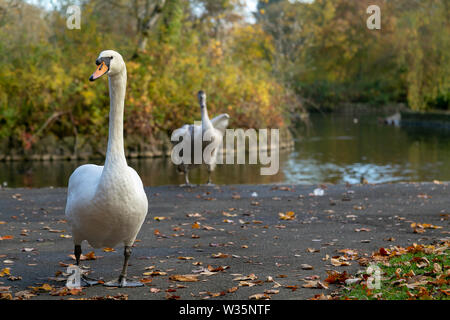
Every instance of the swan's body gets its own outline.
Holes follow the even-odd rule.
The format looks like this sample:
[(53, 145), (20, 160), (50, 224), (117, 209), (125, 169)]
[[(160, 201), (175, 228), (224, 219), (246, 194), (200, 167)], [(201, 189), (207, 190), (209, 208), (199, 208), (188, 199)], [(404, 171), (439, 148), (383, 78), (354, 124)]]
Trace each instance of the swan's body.
[(66, 215), (72, 227), (73, 238), (75, 243), (81, 245), (82, 240), (87, 240), (90, 245), (95, 248), (108, 247), (114, 247), (121, 243), (127, 246), (132, 245), (139, 231), (147, 213), (148, 204), (141, 180), (135, 170), (127, 166), (116, 166), (115, 170), (107, 170), (102, 166), (87, 164), (76, 169), (69, 179), (68, 196), (66, 210)]
[(94, 248), (107, 247), (113, 247), (121, 243), (125, 245), (125, 264), (118, 285), (123, 286), (127, 285), (125, 278), (129, 255), (131, 254), (131, 247), (145, 219), (148, 207), (148, 203), (141, 179), (134, 169), (128, 167), (124, 152), (123, 135), (123, 117), (126, 86), (126, 68), (122, 58), (117, 52), (109, 50), (102, 52), (97, 60), (99, 67), (90, 80), (94, 80), (102, 75), (107, 73), (109, 77), (110, 105), (109, 126), (109, 137), (105, 163), (104, 167), (91, 164), (81, 166), (74, 171), (69, 180), (67, 201), (65, 213), (72, 228), (77, 264), (81, 253), (81, 244), (84, 239)]
[[(185, 185), (190, 186), (188, 174), (190, 170), (198, 166), (195, 162), (194, 155), (194, 145), (197, 141), (201, 144), (202, 158), (202, 163), (208, 166), (208, 184), (211, 184), (211, 174), (215, 169), (217, 161), (217, 155), (221, 145), (227, 127), (229, 122), (229, 114), (222, 114), (210, 120), (207, 112), (206, 101), (206, 94), (201, 90), (198, 95), (202, 118), (201, 125), (187, 124), (173, 132), (173, 136), (183, 137), (189, 140), (191, 145), (191, 158), (188, 164), (183, 162), (177, 166), (178, 171), (183, 172), (185, 176)], [(203, 159), (203, 153), (209, 145), (211, 148), (211, 156), (207, 159)]]

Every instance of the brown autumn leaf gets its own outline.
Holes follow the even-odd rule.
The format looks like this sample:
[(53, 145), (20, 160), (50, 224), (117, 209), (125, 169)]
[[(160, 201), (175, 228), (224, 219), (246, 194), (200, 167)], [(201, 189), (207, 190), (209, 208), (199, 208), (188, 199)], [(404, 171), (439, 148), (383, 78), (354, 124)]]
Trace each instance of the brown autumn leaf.
[(195, 257), (185, 256), (180, 256), (176, 259), (183, 260), (193, 260), (194, 258)]
[(183, 282), (195, 282), (199, 281), (198, 276), (199, 275), (191, 274), (188, 274), (184, 275), (173, 275), (169, 276), (169, 280)]
[(348, 256), (355, 257), (359, 254), (358, 253), (356, 250), (352, 249), (342, 249), (337, 252), (339, 253), (343, 253)]
[[(94, 251), (92, 251), (86, 254), (87, 255), (81, 254), (80, 259), (81, 261), (88, 260), (96, 260), (97, 258), (101, 258), (96, 256)], [(76, 260), (76, 259), (75, 255), (72, 254), (68, 256), (74, 260)]]
[(446, 296), (450, 296), (450, 289), (439, 289), (439, 291), (446, 295)]
[(156, 288), (150, 288), (150, 292), (153, 293), (159, 293), (161, 290), (162, 289)]
[(294, 212), (293, 211), (289, 211), (285, 213), (281, 213), (281, 212), (278, 214), (281, 220), (294, 220), (295, 218), (296, 217)]
[(302, 281), (305, 281), (305, 284), (302, 285), (303, 288), (309, 288), (324, 289), (328, 289), (328, 286), (327, 286), (321, 282), (317, 280), (316, 281), (304, 280)]
[(103, 248), (103, 251), (106, 252), (115, 252), (115, 249), (114, 248), (110, 248), (107, 247)]
[(233, 293), (237, 291), (238, 289), (238, 287), (234, 287), (230, 288), (226, 291), (229, 293)]
[(255, 283), (247, 281), (240, 281), (239, 284), (239, 286), (246, 286), (251, 287), (256, 285)]
[(197, 222), (196, 222), (192, 224), (191, 228), (194, 229), (199, 229), (200, 228), (200, 224)]
[(350, 277), (345, 270), (343, 273), (341, 273), (337, 271), (331, 270), (332, 271), (327, 271), (328, 276), (324, 281), (330, 284), (336, 284), (336, 283), (340, 284), (344, 284), (346, 280), (350, 278)]
[(36, 287), (29, 286), (31, 287), (28, 287), (34, 291), (32, 292), (37, 292), (44, 291), (49, 292), (55, 289), (50, 285), (48, 284), (43, 284), (43, 285)]
[(167, 292), (165, 298), (168, 300), (179, 300), (180, 298), (180, 296), (174, 295), (171, 294)]
[(380, 249), (379, 247), (379, 254), (382, 256), (389, 256), (390, 254), (385, 248), (381, 247)]
[(15, 297), (20, 300), (26, 300), (31, 298), (35, 296), (37, 296), (31, 292), (32, 291), (24, 290), (15, 293)]
[(419, 268), (424, 268), (429, 266), (430, 264), (429, 260), (425, 257), (415, 257), (409, 261), (411, 262), (409, 263), (416, 263), (416, 266)]
[(144, 272), (143, 275), (146, 276), (162, 276), (167, 275), (167, 273), (162, 271), (154, 271), (150, 272)]
[(4, 277), (5, 275), (9, 275), (7, 276), (11, 275), (10, 270), (10, 268), (5, 268), (1, 270), (0, 271), (0, 277)]
[(11, 293), (8, 293), (0, 292), (0, 300), (12, 300), (13, 298)]
[(81, 290), (83, 289), (74, 289), (76, 288), (70, 289), (66, 287), (62, 287), (60, 288), (54, 288), (50, 293), (50, 295), (55, 296), (63, 296), (71, 295), (73, 296), (82, 295), (86, 294)]
[(264, 292), (264, 293), (269, 294), (278, 294), (279, 292), (279, 290), (273, 289), (266, 289)]
[(0, 236), (0, 240), (10, 240), (14, 238), (14, 236), (10, 235), (6, 235), (4, 236)]
[(368, 266), (369, 264), (369, 259), (365, 258), (361, 258), (357, 260), (359, 264), (359, 265), (364, 266)]
[(320, 252), (320, 249), (311, 248), (307, 248), (306, 251), (310, 253), (315, 253)]
[(292, 291), (296, 291), (298, 288), (298, 286), (296, 285), (287, 285), (283, 287), (286, 287), (284, 288), (291, 289)]
[(260, 294), (256, 294), (249, 296), (250, 301), (251, 300), (268, 300), (272, 298), (267, 294), (265, 293), (258, 293)]
[(140, 282), (144, 284), (150, 283), (154, 280), (151, 278), (143, 278), (139, 280)]
[(434, 263), (433, 266), (433, 272), (437, 274), (443, 273), (442, 272), (442, 268), (440, 264), (436, 263)]
[(341, 256), (342, 257), (333, 257), (330, 259), (330, 263), (334, 266), (350, 266), (351, 264), (350, 262), (345, 260), (345, 258)]
[(223, 266), (213, 267), (210, 265), (207, 266), (208, 271), (213, 272), (217, 272), (224, 271), (224, 270), (229, 268), (229, 266)]
[(251, 274), (250, 274), (246, 276), (238, 276), (232, 279), (235, 281), (239, 281), (252, 280), (256, 280), (258, 277), (253, 273)]

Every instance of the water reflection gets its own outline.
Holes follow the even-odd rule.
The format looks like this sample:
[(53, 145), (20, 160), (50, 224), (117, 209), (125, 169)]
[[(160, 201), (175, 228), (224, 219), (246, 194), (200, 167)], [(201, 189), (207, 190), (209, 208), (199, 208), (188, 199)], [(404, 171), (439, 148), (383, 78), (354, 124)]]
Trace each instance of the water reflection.
[[(311, 117), (312, 127), (299, 129), (299, 136), (294, 151), (280, 154), (280, 172), (273, 176), (260, 176), (260, 165), (219, 165), (213, 176), (213, 181), (218, 184), (304, 183), (309, 184), (328, 183), (359, 183), (363, 178), (370, 183), (380, 183), (402, 181), (415, 181), (450, 180), (450, 167), (447, 160), (450, 155), (449, 131), (415, 127), (407, 128), (388, 127), (377, 124), (376, 115), (360, 116), (356, 124), (351, 117), (331, 115), (315, 115)], [(69, 177), (75, 168), (84, 163), (65, 161), (54, 161), (50, 162), (16, 162), (0, 163), (0, 183), (6, 181), (9, 187), (23, 187), (66, 186)], [(173, 184), (180, 184), (184, 182), (183, 176), (177, 173), (176, 169), (167, 158), (130, 160), (129, 165), (136, 169), (141, 176), (145, 185), (149, 186)], [(191, 171), (191, 182), (196, 183), (205, 183), (207, 179), (206, 169)]]

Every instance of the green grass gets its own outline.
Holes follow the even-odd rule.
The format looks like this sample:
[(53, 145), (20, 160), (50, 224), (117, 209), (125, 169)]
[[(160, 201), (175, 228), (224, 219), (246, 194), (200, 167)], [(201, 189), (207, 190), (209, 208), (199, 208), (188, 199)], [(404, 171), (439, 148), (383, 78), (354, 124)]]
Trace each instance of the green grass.
[[(348, 286), (344, 288), (341, 297), (343, 299), (374, 300), (378, 299), (389, 300), (423, 299), (444, 300), (450, 300), (450, 297), (439, 291), (449, 289), (448, 281), (449, 275), (446, 276), (447, 282), (441, 285), (435, 284), (425, 284), (420, 286), (429, 291), (429, 295), (420, 296), (420, 288), (409, 289), (405, 286), (400, 286), (391, 283), (398, 279), (396, 275), (396, 270), (400, 269), (400, 275), (402, 276), (412, 271), (414, 272), (415, 276), (427, 276), (430, 281), (436, 280), (437, 275), (432, 268), (435, 262), (441, 266), (443, 274), (448, 270), (444, 268), (450, 266), (450, 260), (449, 256), (450, 250), (446, 250), (444, 254), (440, 255), (434, 254), (425, 254), (424, 252), (410, 253), (388, 259), (388, 266), (384, 263), (377, 264), (381, 271), (381, 284), (380, 289), (369, 290), (365, 285), (364, 281), (359, 284)], [(423, 257), (427, 258), (430, 263), (427, 267), (419, 268), (415, 262), (409, 262), (414, 258)]]

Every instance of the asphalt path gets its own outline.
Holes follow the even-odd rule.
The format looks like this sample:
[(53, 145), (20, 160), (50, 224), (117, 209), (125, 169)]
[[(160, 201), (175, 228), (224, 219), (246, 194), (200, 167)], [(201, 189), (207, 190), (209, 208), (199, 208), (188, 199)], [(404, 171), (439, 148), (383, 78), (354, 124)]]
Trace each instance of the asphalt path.
[[(146, 187), (149, 203), (149, 212), (136, 241), (130, 261), (129, 276), (146, 283), (142, 288), (110, 288), (100, 285), (84, 288), (81, 295), (52, 295), (44, 290), (30, 299), (61, 299), (115, 296), (131, 299), (247, 299), (252, 295), (265, 293), (273, 299), (307, 299), (321, 293), (330, 294), (338, 288), (329, 284), (328, 289), (304, 288), (307, 280), (317, 280), (326, 285), (327, 270), (354, 273), (363, 268), (359, 263), (359, 259), (370, 256), (372, 252), (395, 245), (408, 246), (414, 243), (432, 243), (449, 237), (448, 210), (450, 203), (448, 183), (400, 183), (373, 185), (323, 185), (324, 196), (314, 196), (313, 191), (318, 186), (304, 185), (244, 185), (184, 188), (176, 186)], [(8, 268), (11, 274), (0, 277), (0, 289), (15, 296), (20, 291), (34, 292), (37, 287), (47, 284), (55, 290), (63, 286), (68, 264), (73, 264), (73, 246), (69, 226), (65, 220), (64, 211), (67, 190), (63, 188), (45, 188), (41, 189), (0, 189), (0, 240), (0, 271)], [(93, 249), (85, 241), (82, 246), (84, 255), (94, 250), (96, 259), (81, 261), (90, 276), (108, 281), (119, 276), (123, 260), (123, 248), (117, 247), (113, 250)], [(344, 257), (343, 249), (352, 249), (358, 254), (349, 258), (347, 267), (331, 265), (331, 257)], [(427, 229), (422, 233), (415, 233), (411, 226), (413, 222), (430, 224), (443, 228)]]

